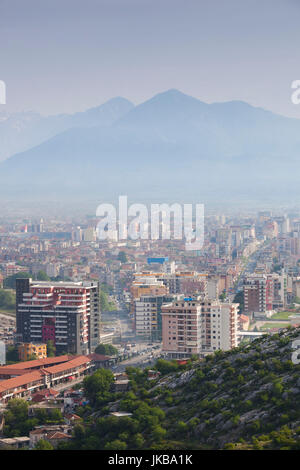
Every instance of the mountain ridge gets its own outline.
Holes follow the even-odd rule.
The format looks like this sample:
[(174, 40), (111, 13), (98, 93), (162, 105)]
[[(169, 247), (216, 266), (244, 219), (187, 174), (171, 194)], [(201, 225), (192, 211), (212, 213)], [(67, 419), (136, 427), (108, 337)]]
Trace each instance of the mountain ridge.
[[(120, 193), (140, 197), (151, 195), (154, 189), (157, 196), (173, 198), (217, 198), (232, 193), (231, 197), (252, 198), (253, 190), (258, 197), (274, 197), (273, 189), (276, 185), (280, 190), (275, 197), (286, 194), (287, 189), (298, 195), (296, 174), (300, 164), (299, 156), (300, 140), (300, 120), (284, 117), (239, 101), (208, 104), (171, 88), (136, 106), (125, 102), (128, 109), (118, 118), (114, 117), (108, 125), (75, 126), (24, 152), (14, 155), (0, 164), (0, 175), (1, 191), (13, 196), (17, 189), (18, 195), (28, 192), (45, 196), (55, 194), (59, 197), (73, 194), (82, 197), (110, 197)], [(184, 174), (187, 178), (187, 182), (182, 178)], [(294, 172), (289, 171), (293, 164)]]

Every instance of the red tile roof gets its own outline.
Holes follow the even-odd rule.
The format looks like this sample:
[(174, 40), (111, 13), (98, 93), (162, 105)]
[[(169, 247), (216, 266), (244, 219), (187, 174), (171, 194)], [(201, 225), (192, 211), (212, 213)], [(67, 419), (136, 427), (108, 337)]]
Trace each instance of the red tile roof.
[[(87, 356), (80, 355), (82, 356), (61, 356), (61, 358), (71, 357), (71, 359), (67, 361), (62, 362), (53, 366), (42, 369), (35, 370), (25, 369), (25, 373), (17, 377), (12, 378), (0, 381), (0, 395), (9, 390), (25, 386), (31, 383), (31, 382), (40, 381), (41, 385), (43, 385), (43, 377), (46, 375), (54, 374), (85, 365), (90, 363), (91, 359)], [(60, 359), (58, 358), (50, 358), (53, 359)]]
[(5, 391), (19, 387), (41, 379), (41, 372), (39, 371), (34, 371), (27, 374), (22, 375), (22, 376), (9, 379), (0, 382), (0, 393), (5, 392)]
[(249, 317), (243, 314), (240, 315), (240, 320), (244, 322), (248, 322), (249, 321)]
[(57, 431), (53, 431), (53, 432), (48, 433), (46, 437), (48, 440), (65, 439), (71, 439), (71, 436), (68, 435), (62, 432)]
[(55, 364), (69, 361), (73, 357), (68, 355), (62, 355), (64, 356), (50, 357), (42, 359), (38, 359), (30, 361), (22, 362), (6, 366), (3, 366), (2, 369), (8, 369), (6, 368), (15, 369), (29, 369), (39, 367), (44, 367), (51, 364)]
[(91, 360), (86, 356), (81, 355), (74, 358), (65, 363), (60, 364), (50, 367), (47, 368), (47, 372), (51, 373), (52, 374), (59, 372), (63, 372), (64, 371), (87, 363)]
[(95, 353), (92, 353), (88, 355), (89, 358), (96, 361), (106, 361), (112, 358), (109, 356), (104, 355)]
[(48, 396), (46, 395), (54, 396), (58, 395), (60, 392), (50, 388), (51, 389), (44, 389), (39, 391), (35, 393), (34, 393), (33, 397), (40, 396)]
[(4, 367), (0, 367), (0, 376), (8, 375), (6, 376), (15, 375), (15, 376), (27, 374), (29, 372), (25, 369), (7, 368), (6, 366)]

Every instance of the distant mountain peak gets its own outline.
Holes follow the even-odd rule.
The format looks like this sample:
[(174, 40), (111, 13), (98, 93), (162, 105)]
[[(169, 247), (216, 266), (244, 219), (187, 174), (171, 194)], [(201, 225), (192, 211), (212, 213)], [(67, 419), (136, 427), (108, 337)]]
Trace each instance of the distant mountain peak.
[(197, 101), (201, 102), (198, 99), (184, 93), (179, 90), (173, 88), (157, 94), (152, 98), (148, 101), (155, 100), (163, 100), (165, 99), (170, 100), (168, 99), (177, 100), (190, 100)]
[(169, 197), (200, 198), (204, 193), (223, 200), (226, 192), (232, 199), (232, 190), (251, 198), (253, 193), (258, 194), (274, 193), (274, 187), (280, 188), (275, 195), (290, 194), (293, 188), (298, 188), (297, 177), (299, 170), (300, 120), (282, 117), (240, 101), (208, 104), (174, 89), (169, 89), (136, 106), (125, 98), (116, 97), (97, 107), (73, 115), (57, 117), (31, 124), (30, 132), (24, 133), (21, 123), (17, 122), (17, 130), (3, 121), (0, 125), (0, 138), (2, 150), (5, 144), (11, 148), (11, 141), (22, 145), (23, 153), (17, 153), (0, 165), (0, 193), (11, 194), (31, 191), (35, 194), (69, 193), (78, 195), (97, 194), (105, 195), (118, 193), (129, 194), (165, 194)]

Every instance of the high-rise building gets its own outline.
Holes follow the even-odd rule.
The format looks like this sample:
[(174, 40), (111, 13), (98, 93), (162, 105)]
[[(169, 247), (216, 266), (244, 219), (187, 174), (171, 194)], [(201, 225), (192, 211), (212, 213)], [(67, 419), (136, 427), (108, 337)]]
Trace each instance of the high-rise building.
[(244, 310), (246, 314), (257, 313), (262, 312), (271, 311), (273, 307), (273, 281), (271, 277), (267, 278), (267, 276), (263, 274), (254, 274), (247, 277), (244, 281), (243, 287), (244, 297)]
[[(140, 278), (132, 283), (130, 290), (131, 301), (130, 308), (130, 314), (133, 320), (135, 317), (135, 300), (140, 298), (142, 296), (164, 295), (168, 294), (168, 288), (164, 285), (162, 281), (159, 281), (155, 278), (145, 277), (147, 278)], [(135, 320), (134, 325), (135, 327)]]
[(195, 354), (199, 356), (218, 350), (228, 350), (238, 346), (238, 304), (223, 303), (218, 301), (205, 301), (198, 299), (186, 298), (162, 306), (162, 328), (163, 350), (170, 358), (187, 358)]
[(56, 355), (65, 352), (79, 354), (87, 354), (93, 351), (100, 341), (100, 324), (101, 318), (99, 298), (99, 285), (97, 281), (87, 282), (63, 282), (33, 281), (29, 279), (16, 279), (16, 318), (17, 328), (16, 341), (27, 343), (46, 343), (51, 339), (56, 347)]
[(83, 241), (88, 242), (92, 242), (96, 240), (96, 233), (94, 228), (93, 227), (89, 227), (83, 230)]
[(135, 299), (135, 331), (137, 336), (145, 337), (145, 338), (153, 340), (160, 340), (162, 336), (162, 326), (161, 309), (163, 304), (172, 302), (174, 300), (174, 296), (165, 294), (167, 295), (154, 295), (150, 296), (144, 295), (137, 299)]
[(4, 341), (0, 341), (0, 365), (2, 365), (6, 363), (6, 343), (5, 345)]
[(270, 312), (275, 309), (285, 307), (287, 299), (287, 274), (270, 273), (272, 274), (253, 274), (247, 277), (244, 281), (243, 289), (244, 295), (244, 310), (246, 314), (257, 313), (263, 313)]

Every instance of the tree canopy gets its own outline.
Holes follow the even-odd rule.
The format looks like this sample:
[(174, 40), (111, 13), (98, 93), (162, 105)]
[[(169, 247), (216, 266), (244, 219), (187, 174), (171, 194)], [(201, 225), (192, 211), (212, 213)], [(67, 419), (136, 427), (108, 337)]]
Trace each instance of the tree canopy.
[(96, 347), (95, 351), (98, 355), (99, 354), (110, 356), (114, 356), (118, 354), (118, 349), (116, 348), (111, 344), (105, 344), (101, 343)]

